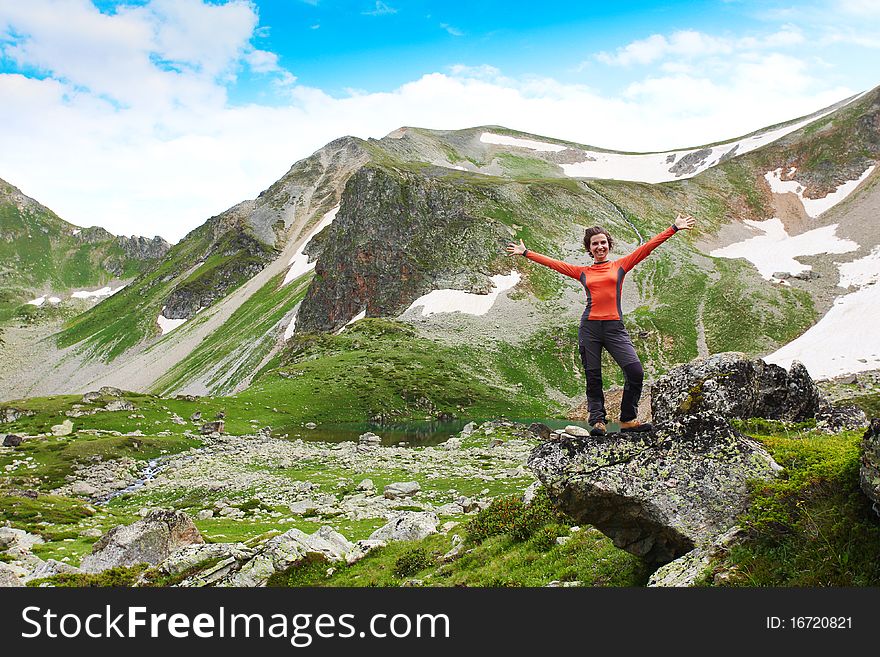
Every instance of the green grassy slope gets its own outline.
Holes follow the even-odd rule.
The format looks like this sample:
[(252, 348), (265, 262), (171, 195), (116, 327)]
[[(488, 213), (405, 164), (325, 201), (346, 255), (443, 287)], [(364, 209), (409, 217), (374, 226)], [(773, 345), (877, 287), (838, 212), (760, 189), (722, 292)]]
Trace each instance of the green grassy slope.
[(75, 235), (76, 227), (62, 220), (50, 210), (34, 202), (20, 203), (13, 202), (13, 197), (21, 193), (0, 179), (0, 263), (0, 322), (9, 319), (23, 303), (33, 298), (36, 291), (47, 288), (57, 292), (75, 289), (101, 286), (114, 278), (132, 278), (149, 266), (150, 262), (129, 258), (114, 238), (91, 243), (85, 242)]

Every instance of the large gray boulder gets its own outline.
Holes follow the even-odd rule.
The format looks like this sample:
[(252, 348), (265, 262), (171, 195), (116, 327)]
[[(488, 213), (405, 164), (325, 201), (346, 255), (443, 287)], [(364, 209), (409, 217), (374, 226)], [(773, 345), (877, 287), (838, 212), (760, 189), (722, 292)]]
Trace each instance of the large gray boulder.
[(27, 581), (52, 577), (61, 574), (78, 574), (82, 572), (79, 568), (74, 567), (62, 562), (53, 559), (49, 559), (39, 564), (24, 580)]
[(611, 538), (616, 546), (654, 563), (668, 562), (703, 544), (709, 543), (736, 523), (737, 516), (747, 509), (749, 501), (749, 480), (769, 480), (781, 469), (759, 443), (731, 428), (723, 417), (711, 412), (703, 412), (663, 423), (653, 431), (639, 434), (610, 434), (604, 437), (573, 437), (542, 443), (531, 452), (528, 464), (547, 490), (554, 503), (580, 524), (591, 524)]
[(863, 491), (873, 503), (873, 510), (880, 517), (880, 419), (874, 417), (864, 435), (861, 445), (860, 485)]
[(396, 516), (382, 527), (373, 532), (368, 539), (372, 541), (417, 541), (437, 532), (436, 528), (439, 523), (439, 517), (434, 512), (423, 512), (405, 511)]
[(821, 395), (805, 367), (796, 360), (788, 371), (779, 366), (765, 363), (762, 359), (750, 359), (739, 353), (722, 353), (703, 358), (699, 358), (671, 370), (655, 382), (651, 389), (652, 419), (657, 423), (710, 410), (728, 419), (745, 419), (756, 417), (779, 420), (802, 421), (814, 418), (820, 407)]
[(97, 573), (118, 566), (130, 566), (140, 563), (157, 564), (165, 559), (177, 549), (187, 545), (204, 543), (202, 536), (189, 517), (182, 512), (176, 511), (154, 510), (142, 519), (128, 526), (120, 525), (112, 529), (93, 545), (92, 553), (83, 558), (80, 567), (85, 573)]
[(234, 555), (211, 568), (184, 581), (180, 586), (207, 586), (264, 587), (272, 575), (309, 560), (316, 560), (328, 563), (344, 562), (355, 546), (343, 536), (328, 526), (323, 526), (313, 534), (309, 535), (295, 528), (272, 538), (257, 546), (243, 560), (241, 555)]

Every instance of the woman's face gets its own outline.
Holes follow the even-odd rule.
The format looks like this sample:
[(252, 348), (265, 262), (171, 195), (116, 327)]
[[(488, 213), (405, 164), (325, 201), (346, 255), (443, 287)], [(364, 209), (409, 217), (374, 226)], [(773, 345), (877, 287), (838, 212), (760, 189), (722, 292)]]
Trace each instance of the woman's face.
[(591, 236), (590, 241), (589, 251), (593, 258), (598, 262), (602, 262), (607, 258), (609, 251), (608, 241), (606, 235), (600, 233), (595, 235)]

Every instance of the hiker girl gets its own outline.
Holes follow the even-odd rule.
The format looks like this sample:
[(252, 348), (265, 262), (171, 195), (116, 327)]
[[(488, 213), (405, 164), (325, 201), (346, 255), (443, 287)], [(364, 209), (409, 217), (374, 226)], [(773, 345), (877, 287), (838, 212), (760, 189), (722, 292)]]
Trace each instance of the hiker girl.
[(586, 308), (581, 319), (578, 336), (580, 354), (586, 377), (586, 390), (592, 435), (605, 435), (607, 421), (602, 387), (601, 352), (604, 346), (624, 372), (625, 380), (620, 416), (621, 431), (650, 431), (652, 426), (637, 420), (637, 411), (643, 383), (643, 368), (622, 320), (621, 291), (625, 274), (650, 254), (653, 250), (679, 230), (692, 228), (696, 222), (692, 216), (679, 214), (671, 226), (626, 256), (615, 261), (607, 260), (614, 243), (612, 237), (603, 227), (586, 228), (583, 244), (595, 262), (590, 266), (575, 266), (528, 250), (520, 239), (519, 244), (510, 243), (507, 247), (508, 255), (523, 255), (529, 259), (580, 281), (586, 292)]

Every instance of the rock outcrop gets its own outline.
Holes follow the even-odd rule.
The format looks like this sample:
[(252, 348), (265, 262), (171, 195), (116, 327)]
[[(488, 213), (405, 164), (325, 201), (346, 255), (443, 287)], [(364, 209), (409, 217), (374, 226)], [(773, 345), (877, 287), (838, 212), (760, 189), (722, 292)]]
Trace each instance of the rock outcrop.
[(321, 560), (328, 563), (345, 562), (349, 553), (356, 547), (343, 536), (328, 526), (323, 526), (311, 535), (294, 528), (261, 544), (250, 551), (242, 551), (238, 554), (234, 554), (205, 571), (199, 573), (184, 581), (180, 586), (222, 586), (255, 587), (265, 586), (271, 576), (308, 560)]
[(730, 427), (724, 418), (710, 410), (664, 422), (651, 432), (639, 434), (610, 434), (602, 438), (572, 437), (543, 443), (533, 450), (528, 463), (557, 505), (577, 522), (591, 524), (611, 538), (616, 546), (639, 556), (651, 563), (669, 562), (700, 545), (709, 543), (736, 523), (737, 516), (749, 506), (749, 480), (771, 479), (780, 468), (760, 444)]
[(861, 445), (860, 470), (860, 484), (863, 491), (873, 503), (873, 509), (880, 517), (880, 419), (873, 418), (868, 429), (864, 434)]
[(369, 540), (376, 541), (415, 541), (420, 540), (436, 532), (439, 519), (435, 513), (429, 512), (404, 511), (395, 517), (385, 525), (375, 531), (370, 535)]
[[(700, 579), (707, 575), (706, 571), (712, 561), (724, 556), (732, 546), (742, 541), (745, 535), (745, 531), (737, 525), (716, 539), (710, 544), (703, 546), (699, 546), (677, 559), (658, 568), (651, 576), (648, 583), (648, 587), (684, 587), (697, 585)], [(712, 579), (713, 583), (722, 583), (730, 573), (716, 573)]]
[(712, 411), (727, 419), (745, 419), (756, 417), (778, 420), (803, 421), (814, 418), (820, 407), (821, 395), (802, 363), (795, 361), (789, 371), (779, 366), (765, 363), (762, 359), (750, 359), (739, 353), (719, 353), (706, 358), (699, 358), (671, 370), (655, 382), (651, 389), (653, 422), (658, 423), (705, 411)]
[(80, 567), (85, 573), (96, 573), (118, 566), (130, 566), (141, 563), (157, 564), (165, 559), (177, 549), (187, 545), (204, 543), (204, 540), (190, 518), (182, 512), (157, 510), (151, 512), (143, 519), (127, 526), (118, 526), (112, 529), (93, 545), (92, 553), (83, 558)]
[(365, 309), (367, 317), (391, 317), (399, 315), (417, 298), (437, 288), (451, 288), (484, 293), (492, 289), (488, 264), (497, 256), (498, 244), (510, 236), (501, 226), (477, 217), (474, 210), (486, 201), (473, 190), (445, 179), (370, 165), (359, 169), (347, 183), (342, 196), (340, 209), (332, 224), (309, 242), (305, 251), (316, 262), (315, 276), (297, 315), (296, 332), (324, 332), (339, 329)]

